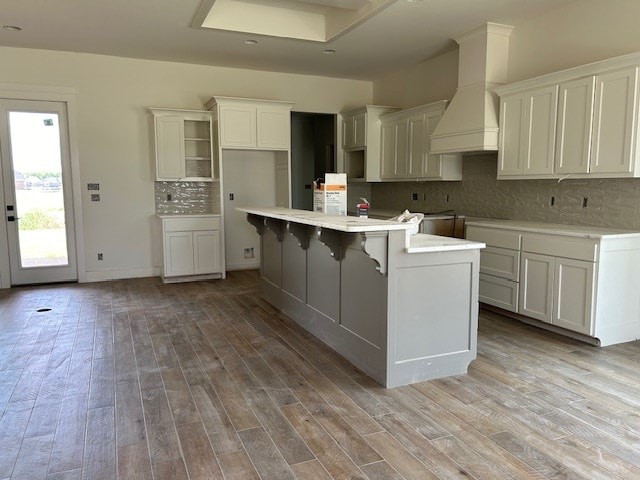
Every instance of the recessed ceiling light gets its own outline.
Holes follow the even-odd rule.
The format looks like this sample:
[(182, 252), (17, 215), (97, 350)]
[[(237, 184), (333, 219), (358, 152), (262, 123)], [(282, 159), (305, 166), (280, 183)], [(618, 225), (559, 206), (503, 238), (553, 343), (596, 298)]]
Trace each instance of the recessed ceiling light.
[(337, 52), (333, 49), (326, 49), (321, 53), (326, 54), (333, 54)]
[(258, 41), (253, 39), (246, 39), (248, 40), (244, 40), (244, 44), (249, 45), (254, 45), (258, 44)]
[(21, 31), (22, 29), (21, 27), (13, 25), (3, 25), (2, 28), (6, 30), (15, 31)]

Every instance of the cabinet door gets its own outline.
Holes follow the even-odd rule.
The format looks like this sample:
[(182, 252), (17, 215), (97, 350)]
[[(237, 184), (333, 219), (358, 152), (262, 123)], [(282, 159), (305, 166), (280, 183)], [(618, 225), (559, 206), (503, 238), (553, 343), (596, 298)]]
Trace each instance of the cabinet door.
[(519, 277), (520, 261), (520, 251), (488, 246), (480, 252), (480, 273), (492, 275), (514, 281), (518, 281)]
[(518, 312), (518, 297), (519, 283), (494, 276), (479, 273), (479, 294), (478, 301), (491, 305), (516, 313)]
[(170, 276), (193, 275), (194, 271), (193, 241), (193, 236), (192, 232), (167, 232), (164, 237), (165, 243), (164, 247), (165, 263), (165, 276)]
[(353, 148), (355, 143), (354, 118), (353, 116), (343, 118), (343, 131), (342, 140), (343, 148)]
[(550, 323), (552, 322), (553, 290), (554, 284), (553, 279), (555, 258), (553, 257), (525, 252), (521, 253), (521, 266), (519, 304), (519, 313), (536, 319)]
[(555, 172), (563, 174), (576, 173), (589, 173), (589, 168), (593, 111), (594, 87), (595, 77), (588, 77), (563, 83), (559, 87), (558, 112), (558, 124), (556, 137)]
[(592, 326), (592, 319), (594, 290), (594, 263), (584, 261), (561, 258), (555, 258), (554, 285), (554, 299), (553, 319), (552, 323), (561, 327), (588, 335), (593, 335)]
[(395, 175), (396, 153), (396, 124), (389, 122), (387, 123), (383, 123), (381, 127), (381, 139), (382, 143), (381, 150), (381, 178), (393, 178)]
[(425, 114), (425, 170), (423, 176), (427, 178), (442, 178), (442, 166), (443, 156), (438, 154), (431, 154), (429, 153), (431, 146), (431, 136), (438, 124), (443, 114), (439, 112)]
[(353, 136), (352, 138), (353, 142), (352, 146), (357, 147), (362, 147), (366, 146), (366, 113), (361, 113), (353, 117)]
[(425, 130), (425, 115), (418, 115), (410, 118), (408, 126), (408, 163), (407, 176), (410, 178), (419, 178), (425, 176), (425, 145), (428, 141), (428, 137)]
[(399, 178), (406, 178), (408, 169), (408, 119), (399, 121), (396, 126), (396, 160), (395, 173), (394, 177)]
[(266, 108), (260, 107), (257, 111), (257, 146), (259, 149), (272, 150), (288, 150), (290, 143), (290, 113), (289, 109), (284, 109)]
[(498, 177), (505, 175), (515, 175), (522, 174), (523, 170), (522, 153), (522, 140), (524, 136), (523, 127), (524, 108), (525, 102), (524, 95), (519, 94), (515, 95), (506, 96), (501, 99), (500, 118), (500, 135), (498, 159)]
[(220, 107), (220, 143), (222, 148), (256, 148), (256, 108), (248, 106), (238, 106), (224, 105)]
[(178, 116), (155, 116), (156, 154), (156, 180), (175, 180), (185, 177), (185, 157), (184, 124), (183, 118)]
[(525, 97), (525, 112), (523, 145), (520, 150), (523, 155), (523, 174), (553, 174), (557, 109), (557, 98), (558, 86), (554, 85), (527, 93)]
[(197, 231), (193, 233), (193, 247), (194, 269), (194, 274), (204, 274), (219, 273), (221, 269), (220, 231)]
[(637, 88), (637, 68), (631, 68), (596, 76), (594, 111), (594, 119), (590, 171), (594, 173), (626, 173), (631, 172), (633, 151), (632, 147), (634, 138), (634, 117), (636, 108)]

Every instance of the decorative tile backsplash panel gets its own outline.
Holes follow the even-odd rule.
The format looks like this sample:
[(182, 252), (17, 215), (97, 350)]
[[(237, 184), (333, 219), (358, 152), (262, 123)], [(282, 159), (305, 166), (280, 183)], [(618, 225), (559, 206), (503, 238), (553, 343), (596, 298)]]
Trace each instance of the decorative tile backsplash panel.
[[(454, 209), (457, 213), (472, 216), (548, 222), (630, 229), (640, 229), (640, 179), (566, 179), (559, 182), (555, 180), (496, 180), (497, 162), (495, 154), (466, 156), (463, 160), (463, 180), (459, 182), (422, 182), (374, 183), (370, 185), (373, 208), (434, 212)], [(412, 200), (412, 193), (418, 193), (418, 200)]]
[(219, 182), (155, 182), (155, 203), (156, 213), (161, 214), (199, 214), (220, 213), (219, 196)]

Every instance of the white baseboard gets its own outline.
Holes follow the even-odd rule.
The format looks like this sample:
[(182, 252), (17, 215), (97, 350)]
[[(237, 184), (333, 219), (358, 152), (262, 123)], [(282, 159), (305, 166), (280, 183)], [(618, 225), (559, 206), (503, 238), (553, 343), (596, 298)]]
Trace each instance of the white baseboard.
[(98, 271), (87, 271), (85, 275), (86, 282), (96, 282), (113, 280), (134, 278), (138, 278), (158, 276), (158, 272), (152, 267), (145, 268), (117, 269), (102, 270)]

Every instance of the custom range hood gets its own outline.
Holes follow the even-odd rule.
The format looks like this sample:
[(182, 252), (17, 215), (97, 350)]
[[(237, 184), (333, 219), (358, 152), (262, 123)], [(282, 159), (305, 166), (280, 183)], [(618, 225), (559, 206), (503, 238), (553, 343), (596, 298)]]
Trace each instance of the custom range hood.
[(442, 118), (431, 136), (431, 154), (451, 153), (498, 151), (498, 139), (499, 99), (492, 89), (506, 83), (509, 40), (513, 27), (489, 22), (454, 38), (459, 45), (458, 88)]

